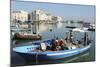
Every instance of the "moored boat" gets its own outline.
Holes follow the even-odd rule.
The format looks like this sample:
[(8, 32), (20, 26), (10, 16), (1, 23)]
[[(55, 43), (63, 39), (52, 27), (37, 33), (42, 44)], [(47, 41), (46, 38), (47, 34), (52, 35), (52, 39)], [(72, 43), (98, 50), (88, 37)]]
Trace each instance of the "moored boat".
[(16, 33), (13, 38), (13, 39), (17, 39), (26, 40), (41, 40), (42, 38), (42, 36), (38, 34), (20, 34)]
[(91, 31), (95, 31), (95, 28), (90, 28), (87, 30)]
[[(54, 46), (53, 41), (59, 42), (59, 39), (58, 41), (54, 39), (45, 40), (41, 41), (33, 42), (32, 45), (17, 47), (13, 48), (13, 51), (19, 54), (23, 57), (28, 60), (51, 60), (60, 59), (73, 56), (84, 52), (88, 50), (89, 50), (90, 46), (91, 48), (91, 44), (90, 40), (87, 44), (87, 39), (86, 35), (87, 37), (86, 32), (84, 38), (85, 38), (84, 43), (80, 45), (81, 44), (72, 43), (72, 40), (70, 40), (70, 43), (64, 43), (64, 47), (63, 48), (61, 47), (60, 49), (54, 50), (52, 48), (53, 44)], [(77, 30), (74, 29), (73, 31), (77, 31)], [(81, 30), (80, 30), (81, 32), (85, 32)], [(78, 31), (79, 32), (79, 29)], [(68, 46), (65, 46), (66, 45)]]
[[(68, 49), (56, 51), (48, 50), (44, 51), (36, 50), (39, 48), (39, 44), (42, 42), (36, 42), (38, 43), (33, 43), (33, 45), (27, 46), (17, 47), (13, 48), (13, 51), (19, 54), (25, 58), (25, 59), (30, 60), (37, 60), (35, 59), (42, 60), (50, 60), (59, 59), (63, 58), (68, 57), (79, 54), (86, 51), (91, 47), (91, 43), (90, 42), (88, 46), (75, 48)], [(50, 44), (51, 40), (47, 40), (45, 41), (44, 42), (48, 45), (46, 46), (50, 46)]]
[(72, 28), (73, 29), (74, 28), (78, 28), (74, 26), (66, 26), (66, 28)]

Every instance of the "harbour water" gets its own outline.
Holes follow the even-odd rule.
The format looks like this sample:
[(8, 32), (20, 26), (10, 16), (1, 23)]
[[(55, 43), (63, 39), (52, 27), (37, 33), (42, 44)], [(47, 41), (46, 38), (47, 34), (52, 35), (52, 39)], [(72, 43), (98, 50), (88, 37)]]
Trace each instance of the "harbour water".
[[(35, 65), (39, 64), (37, 65), (42, 64), (47, 64), (60, 63), (64, 63), (77, 62), (81, 62), (94, 61), (95, 59), (95, 32), (91, 31), (88, 32), (89, 36), (88, 34), (89, 39), (93, 40), (92, 41), (92, 45), (90, 49), (90, 50), (87, 51), (81, 54), (68, 58), (60, 59), (61, 60), (47, 61), (41, 61), (43, 62), (39, 61), (38, 62), (34, 61), (30, 61), (30, 63), (28, 60), (28, 62), (19, 55), (13, 52), (12, 51), (11, 57), (11, 61), (12, 59), (11, 64), (14, 65)], [(42, 39), (46, 39), (57, 38), (61, 39), (62, 38), (63, 39), (68, 36), (68, 31), (72, 29), (68, 28), (66, 28), (66, 26), (71, 25), (72, 25), (80, 27), (83, 25), (76, 23), (71, 24), (65, 23), (50, 24), (43, 23), (41, 24), (36, 24), (34, 25), (36, 30), (34, 31), (42, 35)], [(82, 33), (78, 34), (80, 33), (73, 33), (74, 39), (77, 40), (81, 40), (82, 37), (83, 39), (83, 34)], [(20, 42), (23, 43), (25, 42)]]

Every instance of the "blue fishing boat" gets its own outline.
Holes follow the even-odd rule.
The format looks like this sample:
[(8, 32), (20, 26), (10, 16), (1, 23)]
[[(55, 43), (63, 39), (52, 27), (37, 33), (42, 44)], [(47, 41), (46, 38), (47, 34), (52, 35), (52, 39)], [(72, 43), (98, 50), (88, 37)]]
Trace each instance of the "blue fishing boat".
[[(41, 41), (34, 42), (33, 41), (31, 45), (18, 47), (13, 48), (13, 51), (19, 54), (24, 58), (28, 60), (53, 60), (60, 59), (73, 56), (79, 54), (80, 54), (88, 50), (89, 50), (89, 49), (91, 46), (91, 42), (90, 42), (85, 45), (80, 45), (72, 44), (72, 46), (69, 45), (63, 49), (58, 50), (54, 50), (50, 49), (52, 48), (52, 41), (54, 41), (54, 39), (50, 39)], [(65, 43), (68, 44), (70, 43)]]

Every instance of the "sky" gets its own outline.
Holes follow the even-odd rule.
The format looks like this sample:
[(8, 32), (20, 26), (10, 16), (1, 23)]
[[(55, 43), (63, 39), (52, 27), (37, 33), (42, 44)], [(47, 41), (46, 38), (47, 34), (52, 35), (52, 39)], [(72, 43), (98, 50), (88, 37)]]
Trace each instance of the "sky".
[(29, 13), (37, 9), (40, 9), (50, 13), (51, 15), (56, 16), (60, 16), (64, 19), (62, 20), (82, 20), (88, 22), (95, 22), (95, 6), (91, 5), (82, 5), (68, 4), (62, 4), (48, 3), (36, 2), (32, 1), (34, 2), (26, 1), (11, 1), (11, 11), (16, 11), (23, 10), (29, 12)]

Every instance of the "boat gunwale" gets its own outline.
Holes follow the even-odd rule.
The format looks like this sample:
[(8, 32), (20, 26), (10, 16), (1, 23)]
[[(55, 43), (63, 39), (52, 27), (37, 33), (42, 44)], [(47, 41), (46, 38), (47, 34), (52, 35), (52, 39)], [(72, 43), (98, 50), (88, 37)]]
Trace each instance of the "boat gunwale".
[[(32, 51), (29, 52), (28, 50), (27, 52), (24, 51), (24, 52), (21, 52), (21, 51), (16, 51), (16, 50), (14, 50), (15, 49), (18, 48), (18, 47), (15, 47), (13, 50), (14, 52), (17, 52), (17, 53), (23, 53), (23, 54), (33, 54), (34, 55), (34, 54), (37, 54), (37, 53), (41, 55), (41, 54), (44, 55), (45, 54), (46, 55), (46, 54), (64, 53), (64, 52), (70, 52), (70, 51), (79, 51), (80, 52), (80, 51), (83, 51), (87, 49), (90, 48), (91, 44), (89, 44), (88, 46), (82, 48), (70, 49), (70, 50), (59, 50), (59, 51), (44, 51), (45, 52), (41, 51), (41, 52), (39, 52), (37, 51), (36, 53), (35, 51), (32, 52)], [(34, 46), (32, 45), (29, 47)], [(36, 45), (35, 45), (36, 46)], [(38, 46), (38, 45), (37, 45)], [(20, 47), (19, 47), (20, 48)]]

